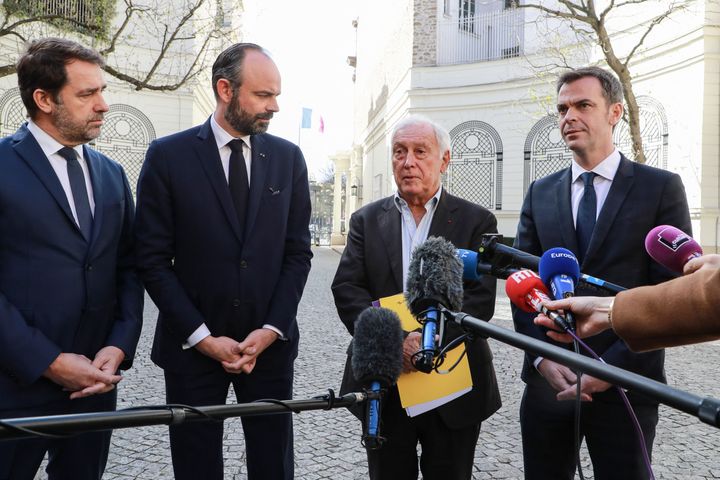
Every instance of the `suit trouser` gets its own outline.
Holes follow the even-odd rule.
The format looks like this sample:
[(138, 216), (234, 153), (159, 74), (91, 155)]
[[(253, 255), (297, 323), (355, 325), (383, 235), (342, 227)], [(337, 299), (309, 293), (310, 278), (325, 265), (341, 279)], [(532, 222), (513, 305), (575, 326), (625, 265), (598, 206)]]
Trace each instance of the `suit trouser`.
[[(48, 462), (46, 469), (49, 480), (98, 480), (102, 477), (108, 457), (109, 447), (112, 431), (101, 431), (82, 434), (62, 439), (31, 438), (14, 441), (0, 441), (0, 480), (33, 480), (47, 452)], [(51, 404), (32, 408), (7, 410), (0, 410), (0, 418), (17, 418), (31, 416), (41, 416), (115, 410), (117, 394), (116, 389), (107, 393), (74, 400), (65, 400)]]
[[(291, 399), (293, 375), (292, 362), (289, 368), (279, 372), (262, 370), (262, 353), (251, 375), (239, 374), (229, 374), (222, 370), (194, 374), (165, 372), (167, 402), (199, 406), (225, 404), (231, 382), (239, 404), (265, 398), (272, 398), (282, 400)], [(258, 416), (241, 417), (245, 440), (248, 478), (252, 480), (289, 480), (293, 478), (294, 470), (292, 414), (273, 414)], [(224, 479), (223, 452), (223, 422), (209, 420), (205, 422), (196, 422), (169, 427), (174, 474), (177, 480), (220, 480)]]
[[(573, 479), (576, 467), (576, 456), (574, 450), (575, 426), (575, 401), (556, 401), (556, 393), (549, 385), (543, 386), (527, 384), (523, 395), (520, 411), (525, 479), (556, 480)], [(593, 402), (582, 402), (581, 413), (581, 441), (584, 437), (593, 466), (595, 480), (648, 479), (648, 472), (643, 460), (637, 436), (626, 408), (619, 398), (617, 402), (609, 402), (597, 399), (597, 393)], [(651, 455), (658, 417), (658, 405), (631, 402), (642, 429), (648, 454)]]
[(474, 459), (474, 454), (480, 431), (480, 424), (474, 424), (464, 428), (454, 429), (447, 427), (436, 409), (411, 418), (405, 412), (400, 403), (397, 388), (391, 388), (382, 404), (382, 420), (380, 434), (388, 439), (379, 450), (367, 450), (368, 456), (369, 475), (372, 480), (416, 480), (418, 476), (418, 463), (417, 444), (421, 445), (420, 468), (423, 480), (462, 480), (471, 478)]

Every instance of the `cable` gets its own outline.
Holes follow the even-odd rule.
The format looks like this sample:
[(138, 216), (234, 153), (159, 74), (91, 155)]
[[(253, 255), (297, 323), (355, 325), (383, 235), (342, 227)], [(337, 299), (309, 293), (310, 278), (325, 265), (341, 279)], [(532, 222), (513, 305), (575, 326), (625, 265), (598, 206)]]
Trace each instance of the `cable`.
[[(650, 480), (655, 480), (655, 478), (647, 450), (642, 429), (627, 396), (622, 388), (616, 385), (615, 388), (617, 390), (625, 405), (634, 428), (641, 450), (644, 462), (648, 471)], [(583, 341), (571, 329), (562, 327), (566, 332), (573, 337), (574, 341), (578, 343), (595, 359), (607, 365), (607, 363), (598, 355)], [(578, 388), (580, 384), (580, 380), (578, 380)]]

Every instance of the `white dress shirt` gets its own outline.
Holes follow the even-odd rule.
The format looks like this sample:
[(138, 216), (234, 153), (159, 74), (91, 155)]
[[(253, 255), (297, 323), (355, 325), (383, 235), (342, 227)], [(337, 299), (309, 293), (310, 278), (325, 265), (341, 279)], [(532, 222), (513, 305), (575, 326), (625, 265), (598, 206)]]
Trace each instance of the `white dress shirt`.
[[(42, 129), (29, 118), (27, 127), (39, 145), (45, 155), (58, 178), (68, 200), (75, 222), (79, 225), (75, 204), (67, 171), (67, 160), (56, 152), (65, 147)], [(92, 184), (87, 163), (84, 158), (82, 145), (73, 147), (83, 172), (91, 212), (94, 217), (94, 209), (95, 205)]]

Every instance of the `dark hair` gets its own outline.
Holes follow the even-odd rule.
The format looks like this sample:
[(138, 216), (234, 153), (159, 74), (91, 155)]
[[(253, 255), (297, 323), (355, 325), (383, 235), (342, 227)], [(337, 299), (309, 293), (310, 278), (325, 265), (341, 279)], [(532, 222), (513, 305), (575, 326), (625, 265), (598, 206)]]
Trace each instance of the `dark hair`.
[(38, 110), (32, 94), (38, 89), (48, 92), (56, 102), (59, 91), (67, 82), (66, 65), (77, 60), (88, 62), (103, 67), (105, 63), (102, 57), (96, 51), (69, 40), (58, 38), (45, 38), (30, 42), (26, 50), (19, 59), (16, 68), (21, 98), (26, 108), (30, 118), (34, 118)]
[(560, 88), (565, 84), (570, 83), (585, 77), (594, 77), (600, 82), (602, 89), (602, 93), (609, 105), (623, 102), (623, 94), (622, 87), (618, 79), (611, 73), (601, 68), (593, 66), (575, 69), (565, 72), (559, 78), (556, 85), (556, 93), (559, 93)]
[(233, 45), (222, 52), (215, 61), (212, 68), (212, 87), (216, 99), (218, 98), (217, 83), (219, 79), (226, 79), (231, 85), (234, 92), (242, 83), (242, 69), (247, 50), (254, 50), (260, 52), (270, 58), (269, 54), (265, 49), (258, 45), (253, 43), (239, 43)]

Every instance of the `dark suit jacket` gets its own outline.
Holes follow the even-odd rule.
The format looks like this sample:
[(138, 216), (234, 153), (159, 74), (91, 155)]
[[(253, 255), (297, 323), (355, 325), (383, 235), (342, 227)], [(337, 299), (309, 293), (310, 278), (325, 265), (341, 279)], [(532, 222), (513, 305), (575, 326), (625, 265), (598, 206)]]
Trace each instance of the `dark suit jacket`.
[[(339, 316), (352, 336), (357, 316), (375, 300), (402, 292), (402, 259), (401, 218), (392, 196), (366, 205), (352, 215), (346, 245), (332, 285), (332, 289)], [(439, 408), (440, 415), (449, 427), (458, 428), (478, 423), (488, 417), (500, 407), (501, 403), (492, 362), (492, 354), (486, 339), (478, 338), (466, 344), (474, 387), (471, 392)], [(428, 236), (442, 236), (459, 248), (477, 250), (483, 233), (496, 233), (496, 219), (488, 210), (442, 191)], [(492, 317), (495, 305), (495, 280), (487, 275), (481, 282), (464, 282), (463, 311), (486, 321)], [(347, 362), (341, 392), (356, 391), (362, 388), (352, 376), (349, 356)], [(460, 332), (449, 330), (456, 337)]]
[(703, 269), (684, 277), (675, 279), (657, 286), (646, 286), (622, 292), (615, 299), (612, 318), (613, 328), (633, 350), (639, 351), (716, 340), (720, 337), (720, 269)]
[[(581, 268), (582, 272), (628, 288), (659, 283), (674, 277), (673, 273), (653, 261), (645, 251), (644, 240), (648, 232), (657, 225), (669, 224), (691, 234), (691, 227), (687, 202), (682, 182), (679, 176), (670, 172), (632, 162), (623, 156), (607, 197), (599, 216)], [(567, 168), (532, 183), (525, 197), (515, 244), (516, 248), (538, 256), (552, 247), (564, 247), (578, 254), (578, 250), (570, 200), (571, 169)], [(659, 351), (643, 354), (635, 354), (610, 330), (588, 339), (588, 344), (609, 363), (660, 381), (664, 381), (664, 352)], [(542, 329), (533, 324), (534, 315), (514, 310), (514, 322), (517, 331), (550, 342)], [(546, 383), (532, 363), (536, 356), (527, 353), (522, 378), (527, 382)], [(615, 393), (610, 390), (594, 397), (620, 400)], [(597, 295), (602, 293), (577, 289), (576, 295)]]
[(275, 341), (260, 357), (265, 366), (276, 360), (282, 369), (297, 356), (298, 331), (295, 314), (309, 272), (311, 256), (309, 226), (310, 206), (307, 170), (302, 153), (294, 144), (268, 134), (253, 135), (251, 139), (252, 155), (250, 193), (245, 226), (238, 225), (227, 181), (223, 172), (217, 146), (208, 120), (203, 125), (154, 141), (149, 148), (138, 183), (137, 246), (138, 266), (148, 292), (160, 310), (151, 358), (159, 366), (173, 372), (200, 372), (220, 368), (220, 364), (192, 348), (183, 350), (182, 343), (204, 322), (214, 336), (226, 335), (241, 340), (254, 329), (270, 323), (287, 335), (288, 341)]
[(88, 163), (93, 189), (95, 206), (92, 238), (88, 245), (73, 218), (69, 203), (60, 183), (47, 158), (25, 124), (15, 134), (0, 141), (0, 322), (0, 409), (40, 405), (68, 398), (68, 393), (41, 375), (61, 352), (84, 354), (91, 359), (104, 346), (112, 345), (122, 349), (126, 358), (121, 368), (130, 368), (141, 329), (143, 290), (135, 272), (132, 244), (133, 202), (127, 180), (120, 165), (90, 148), (84, 147), (84, 156)]

